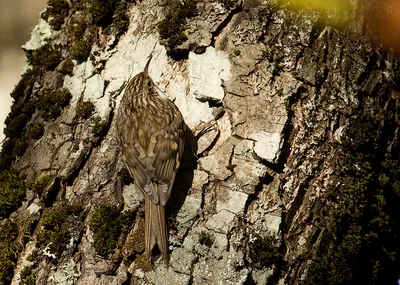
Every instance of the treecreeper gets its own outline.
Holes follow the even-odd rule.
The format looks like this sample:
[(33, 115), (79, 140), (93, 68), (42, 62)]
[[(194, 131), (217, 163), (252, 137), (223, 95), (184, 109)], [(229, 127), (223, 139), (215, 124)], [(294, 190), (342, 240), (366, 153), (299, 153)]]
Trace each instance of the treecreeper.
[(144, 193), (145, 201), (145, 252), (148, 260), (151, 261), (152, 250), (156, 244), (166, 264), (168, 264), (168, 234), (164, 208), (170, 196), (183, 151), (184, 147), (185, 124), (181, 113), (175, 104), (170, 100), (159, 95), (155, 84), (149, 76), (148, 69), (151, 58), (151, 55), (144, 70), (129, 80), (118, 111), (116, 125), (118, 139), (121, 149), (123, 159), (135, 183), (135, 187)]

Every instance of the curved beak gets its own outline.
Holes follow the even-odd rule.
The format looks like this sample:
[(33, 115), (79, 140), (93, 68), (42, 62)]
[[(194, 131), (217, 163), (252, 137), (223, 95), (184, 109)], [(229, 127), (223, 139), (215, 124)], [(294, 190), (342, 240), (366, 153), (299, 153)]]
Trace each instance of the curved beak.
[(145, 66), (144, 71), (145, 72), (147, 73), (148, 72), (148, 68), (151, 60), (152, 58), (152, 54), (150, 54), (147, 62)]

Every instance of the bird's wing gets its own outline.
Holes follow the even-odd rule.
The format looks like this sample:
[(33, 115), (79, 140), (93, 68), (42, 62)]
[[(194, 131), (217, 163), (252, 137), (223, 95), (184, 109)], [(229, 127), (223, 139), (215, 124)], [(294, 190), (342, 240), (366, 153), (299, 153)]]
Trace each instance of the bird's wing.
[(123, 151), (126, 164), (131, 175), (135, 179), (135, 184), (144, 194), (148, 196), (153, 203), (157, 204), (159, 201), (158, 193), (155, 190), (152, 181), (152, 177), (151, 172), (146, 166), (149, 159), (147, 156), (142, 157), (140, 153), (142, 148), (136, 144), (128, 143), (123, 147)]
[[(178, 170), (184, 146), (184, 139), (185, 125), (181, 114), (172, 101), (164, 101), (163, 117), (153, 121), (149, 121), (132, 132), (124, 132), (130, 133), (132, 137), (128, 137), (122, 142), (125, 161), (131, 174), (135, 178), (135, 183), (140, 190), (149, 197), (152, 202), (156, 204), (160, 201), (164, 207), (169, 198), (177, 170)], [(153, 183), (157, 183), (157, 187), (154, 187)], [(161, 128), (159, 122), (163, 122)]]
[(159, 139), (159, 141), (156, 145), (154, 151), (157, 155), (154, 164), (155, 169), (154, 174), (154, 180), (158, 182), (159, 185), (158, 190), (158, 194), (161, 204), (165, 205), (169, 199), (177, 171), (180, 165), (180, 162), (184, 147), (185, 125), (181, 114), (172, 101), (168, 101), (169, 106), (169, 110), (174, 110), (171, 122), (167, 125)]

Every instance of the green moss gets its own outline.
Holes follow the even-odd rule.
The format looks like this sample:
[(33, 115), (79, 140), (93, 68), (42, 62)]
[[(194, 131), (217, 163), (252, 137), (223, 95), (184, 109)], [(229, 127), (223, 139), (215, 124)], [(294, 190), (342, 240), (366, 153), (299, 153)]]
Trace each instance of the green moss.
[(54, 96), (54, 100), (56, 100), (57, 104), (62, 108), (63, 108), (69, 105), (70, 99), (71, 101), (72, 96), (68, 89), (64, 88), (57, 92), (55, 98)]
[(112, 21), (113, 14), (121, 0), (84, 0), (84, 5), (88, 13), (93, 17), (93, 21), (96, 25), (104, 27), (108, 26)]
[(38, 227), (39, 229), (36, 236), (37, 242), (38, 247), (48, 247), (50, 252), (56, 256), (56, 257), (60, 257), (65, 248), (69, 241), (71, 236), (68, 227), (68, 219), (69, 215), (73, 214), (70, 208), (66, 205), (61, 204), (47, 210), (42, 217), (39, 223)]
[(73, 74), (74, 64), (72, 60), (70, 59), (66, 59), (68, 60), (64, 61), (61, 67), (60, 72), (67, 75), (72, 76)]
[(54, 91), (49, 89), (45, 89), (41, 90), (41, 94), (39, 95), (36, 103), (36, 107), (40, 110), (44, 119), (48, 120), (57, 118), (61, 113), (62, 108), (66, 107), (69, 103), (72, 97), (72, 96), (68, 89), (63, 88), (57, 91)]
[(68, 28), (69, 28), (68, 35), (73, 41), (78, 40), (84, 37), (85, 36), (85, 32), (87, 31), (89, 23), (87, 22), (85, 18), (81, 16), (76, 16), (78, 17), (72, 18), (71, 23)]
[(5, 121), (5, 125), (11, 129), (10, 133), (6, 133), (8, 130), (4, 131), (8, 138), (9, 137), (12, 137), (20, 134), (20, 131), (22, 131), (26, 123), (34, 112), (35, 110), (35, 103), (31, 100), (30, 100), (25, 103), (13, 104), (11, 107), (11, 111), (8, 115)]
[(27, 121), (28, 123), (29, 118), (26, 114), (22, 113), (11, 119), (6, 119), (6, 127), (4, 130), (4, 134), (8, 137), (15, 137), (15, 136), (20, 134), (26, 125)]
[(201, 231), (199, 234), (199, 243), (202, 245), (206, 245), (204, 246), (211, 247), (213, 245), (214, 241), (211, 234), (210, 234), (206, 231)]
[(36, 104), (34, 100), (32, 99), (30, 99), (22, 105), (22, 113), (26, 115), (30, 118), (34, 113), (36, 110)]
[(95, 110), (95, 106), (94, 106), (93, 102), (89, 101), (83, 101), (79, 106), (77, 110), (77, 116), (82, 119), (89, 119)]
[(9, 214), (20, 206), (25, 196), (26, 187), (24, 179), (21, 178), (17, 172), (10, 170), (5, 170), (0, 172), (0, 217), (3, 217)]
[(24, 135), (16, 139), (16, 141), (13, 148), (13, 153), (14, 155), (19, 157), (23, 155), (25, 152), (28, 145), (28, 140), (26, 136)]
[(93, 119), (94, 123), (92, 130), (92, 134), (97, 137), (103, 136), (105, 134), (106, 128), (106, 122), (99, 116), (98, 116)]
[(4, 220), (0, 225), (0, 269), (1, 267), (0, 274), (0, 284), (10, 284), (14, 273), (14, 269), (17, 259), (18, 248), (17, 247), (17, 242), (18, 234), (17, 225), (9, 220)]
[(61, 51), (61, 47), (57, 45), (53, 46), (49, 43), (35, 50), (30, 50), (26, 51), (26, 56), (28, 60), (29, 64), (30, 64), (35, 68), (43, 68), (47, 70), (52, 70), (61, 62), (62, 58)]
[(178, 46), (184, 42), (187, 38), (184, 33), (184, 26), (186, 22), (186, 19), (194, 16), (196, 12), (196, 1), (190, 0), (176, 3), (175, 4), (176, 7), (172, 7), (171, 12), (167, 14), (166, 18), (158, 23), (158, 29), (161, 39), (167, 39), (167, 49), (171, 52)]
[(256, 236), (256, 240), (249, 244), (249, 256), (252, 261), (250, 265), (255, 268), (260, 269), (264, 268), (269, 267), (281, 260), (281, 254), (279, 253), (279, 249), (277, 245), (277, 239), (273, 236), (266, 236), (262, 237), (260, 236)]
[(13, 91), (12, 91), (10, 95), (13, 99), (17, 101), (20, 98), (25, 96), (25, 94), (30, 94), (34, 83), (39, 73), (37, 68), (30, 68), (32, 69), (28, 69), (22, 76), (21, 79), (15, 87)]
[(104, 257), (108, 257), (108, 255), (113, 254), (117, 247), (118, 241), (120, 235), (122, 230), (121, 225), (119, 221), (120, 217), (120, 212), (114, 207), (109, 206), (105, 205), (101, 205), (100, 207), (95, 210), (89, 224), (91, 229), (93, 232), (93, 246), (98, 254)]
[(325, 255), (320, 257), (315, 257), (312, 262), (308, 269), (307, 276), (303, 282), (301, 283), (302, 285), (323, 284), (329, 284), (328, 281), (328, 276), (325, 269), (329, 268), (329, 264), (327, 259)]
[(64, 19), (68, 13), (69, 9), (69, 5), (67, 1), (65, 0), (48, 0), (47, 3), (48, 6), (44, 18), (49, 21), (50, 25), (56, 30), (59, 30), (64, 22)]
[(71, 47), (71, 55), (73, 59), (77, 60), (78, 64), (80, 64), (87, 60), (90, 54), (91, 50), (91, 46), (92, 44), (90, 40), (86, 38), (85, 38), (75, 41)]
[(121, 1), (117, 6), (116, 11), (115, 9), (114, 19), (112, 24), (115, 28), (116, 32), (116, 34), (121, 34), (125, 33), (129, 26), (129, 18), (127, 14), (127, 10), (126, 3), (125, 1)]
[(44, 132), (44, 127), (43, 123), (39, 122), (36, 122), (30, 126), (29, 131), (29, 137), (30, 137), (36, 140), (40, 139), (43, 136)]
[(327, 196), (328, 204), (322, 209), (330, 234), (329, 246), (321, 249), (322, 252), (313, 256), (304, 284), (386, 284), (395, 283), (400, 263), (397, 253), (400, 249), (398, 238), (400, 231), (400, 210), (398, 206), (400, 198), (397, 191), (399, 183), (400, 171), (399, 163), (400, 159), (400, 147), (397, 141), (388, 154), (384, 141), (390, 141), (393, 133), (390, 129), (396, 127), (391, 121), (381, 116), (359, 115), (358, 119), (351, 122), (346, 132), (342, 145), (335, 146), (339, 151), (337, 157), (339, 172), (336, 179), (341, 182), (338, 187), (328, 189)]
[(30, 255), (28, 255), (26, 259), (28, 260), (26, 261), (32, 262), (34, 263), (38, 261), (39, 257), (39, 252), (37, 248), (35, 248)]
[(28, 266), (23, 268), (20, 274), (20, 276), (22, 284), (27, 285), (35, 285), (36, 283), (36, 267), (32, 266)]
[(6, 126), (4, 130), (4, 134), (9, 138), (12, 138), (20, 136), (30, 118), (35, 110), (35, 104), (31, 99), (25, 103), (15, 104), (11, 105), (11, 111), (8, 115), (4, 122)]
[(3, 143), (0, 158), (0, 170), (8, 168), (16, 156), (21, 156), (25, 151), (27, 145), (27, 141), (28, 137), (26, 133), (26, 126), (32, 115), (35, 111), (35, 107), (36, 103), (31, 99), (27, 101), (19, 103), (14, 103), (11, 107), (11, 111), (6, 118), (5, 123), (4, 134), (6, 135), (6, 139)]
[(30, 187), (35, 193), (40, 195), (44, 190), (49, 183), (51, 179), (51, 176), (49, 175), (41, 175)]
[[(130, 232), (126, 239), (124, 243), (124, 250), (122, 250), (128, 254), (124, 254), (124, 258), (128, 258), (133, 255), (136, 254), (140, 254), (144, 252), (145, 250), (145, 234), (144, 219), (136, 219), (135, 221), (135, 225), (134, 229)], [(131, 219), (126, 222), (130, 224), (135, 220)]]
[(14, 156), (12, 152), (15, 142), (15, 139), (6, 138), (2, 143), (1, 153), (0, 158), (0, 171), (4, 170), (9, 168), (14, 158)]
[(131, 210), (126, 210), (122, 212), (119, 217), (119, 222), (121, 230), (121, 231), (123, 234), (127, 234), (127, 230), (130, 229), (131, 226), (136, 217), (136, 212)]

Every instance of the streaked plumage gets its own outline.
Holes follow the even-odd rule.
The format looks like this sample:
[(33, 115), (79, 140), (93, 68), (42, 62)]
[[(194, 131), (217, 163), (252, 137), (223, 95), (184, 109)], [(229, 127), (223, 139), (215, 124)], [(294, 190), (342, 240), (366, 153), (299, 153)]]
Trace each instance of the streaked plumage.
[(168, 236), (165, 218), (164, 207), (169, 199), (184, 147), (184, 136), (185, 126), (183, 118), (179, 110), (172, 101), (160, 97), (153, 82), (147, 72), (148, 62), (144, 71), (138, 74), (128, 82), (125, 93), (121, 101), (117, 117), (117, 134), (123, 157), (128, 168), (135, 181), (135, 185), (145, 194), (145, 235), (146, 255), (150, 261), (152, 248), (157, 244), (166, 263), (168, 259)]

